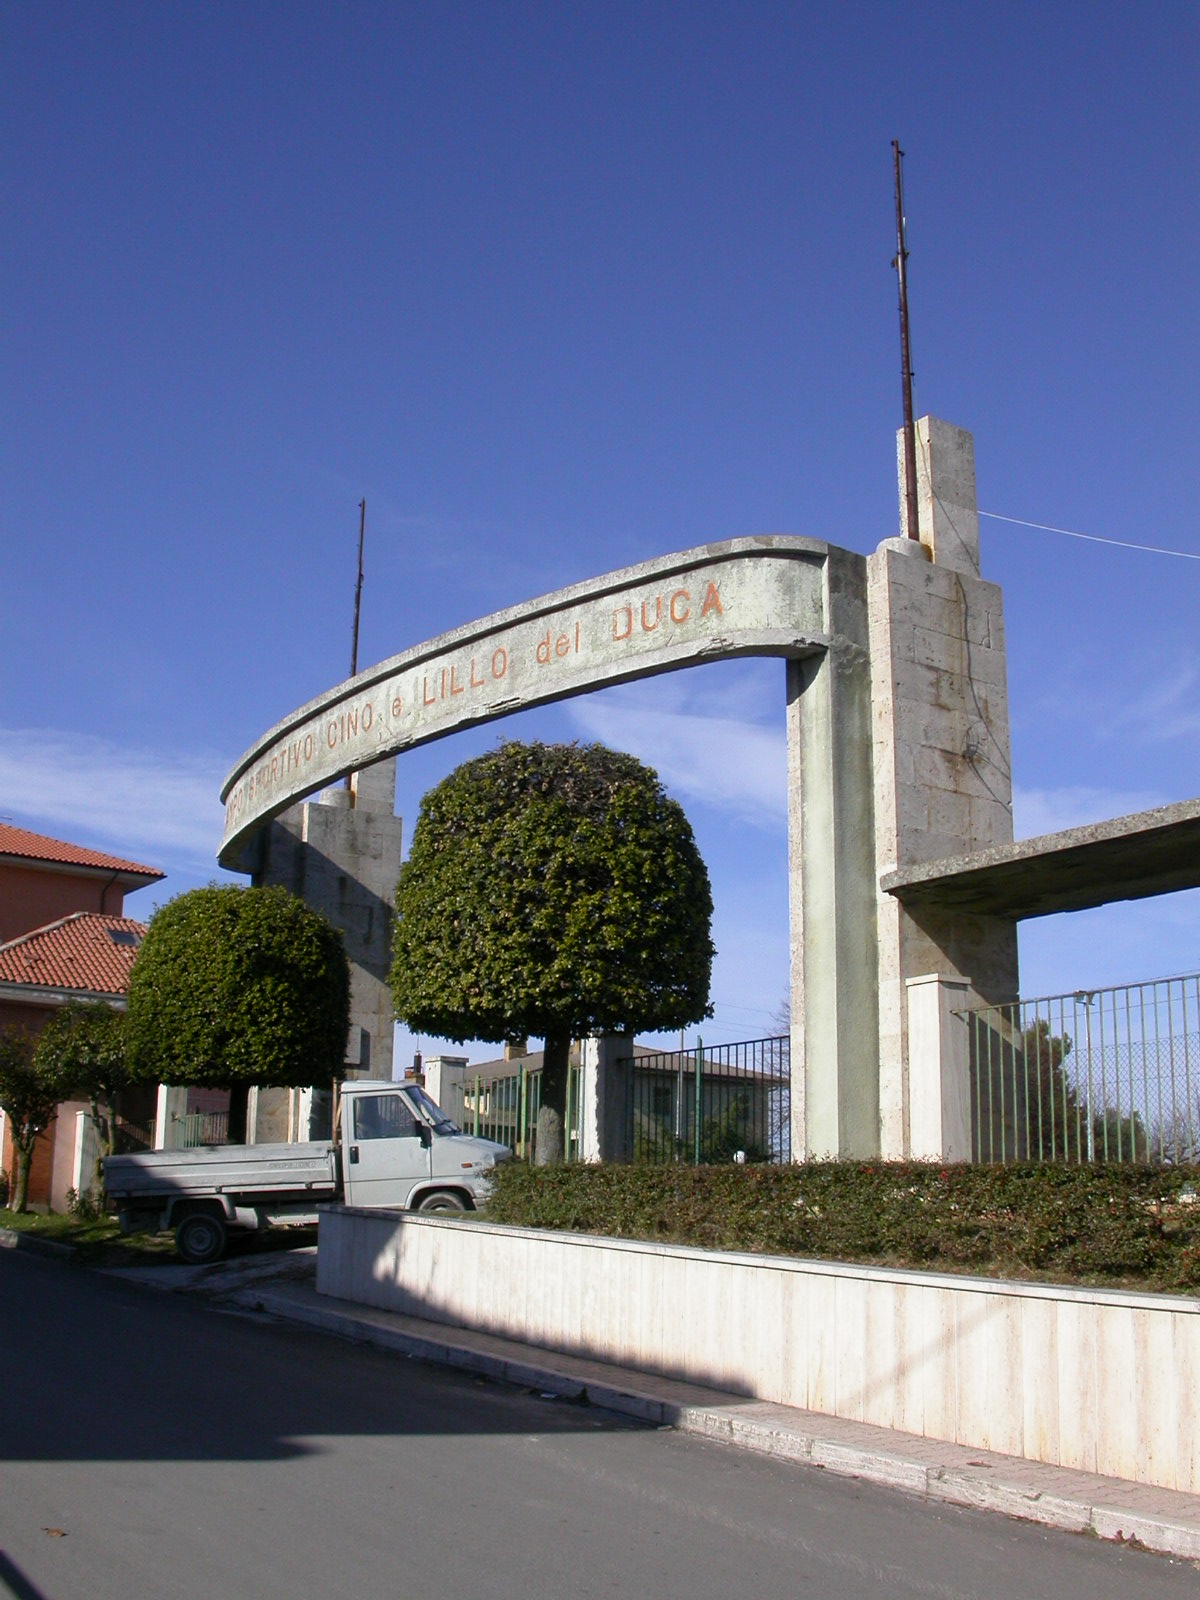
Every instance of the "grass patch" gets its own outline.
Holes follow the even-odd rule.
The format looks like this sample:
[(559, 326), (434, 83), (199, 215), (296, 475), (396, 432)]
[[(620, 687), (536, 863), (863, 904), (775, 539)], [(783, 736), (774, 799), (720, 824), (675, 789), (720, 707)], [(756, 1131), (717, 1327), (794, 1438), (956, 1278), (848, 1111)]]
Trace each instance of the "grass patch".
[(995, 1166), (912, 1163), (817, 1162), (790, 1166), (566, 1166), (539, 1169), (511, 1161), (498, 1167), (487, 1217), (502, 1223), (742, 1252), (1195, 1295), (1200, 1289), (1200, 1169), (1111, 1166)]
[[(116, 1216), (104, 1215), (81, 1219), (68, 1214), (16, 1213), (0, 1208), (0, 1227), (74, 1248), (76, 1263), (91, 1267), (109, 1267), (179, 1263), (172, 1233), (149, 1233), (121, 1234)], [(316, 1226), (265, 1229), (260, 1233), (230, 1234), (229, 1257), (286, 1250), (317, 1244)]]

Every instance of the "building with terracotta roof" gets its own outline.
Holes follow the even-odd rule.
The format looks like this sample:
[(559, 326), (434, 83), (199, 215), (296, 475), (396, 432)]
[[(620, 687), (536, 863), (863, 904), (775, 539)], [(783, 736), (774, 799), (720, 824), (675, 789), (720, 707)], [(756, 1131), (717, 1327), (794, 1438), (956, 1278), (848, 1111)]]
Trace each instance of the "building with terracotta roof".
[(0, 942), (6, 942), (76, 912), (91, 911), (121, 919), (125, 895), (164, 878), (160, 870), (102, 852), (50, 838), (6, 823), (0, 823)]
[[(125, 1006), (131, 968), (147, 927), (123, 915), (125, 894), (163, 879), (161, 870), (0, 822), (0, 1025), (38, 1033), (55, 1009), (72, 1000)], [(87, 1187), (80, 1181), (84, 1158), (79, 1102), (60, 1105), (58, 1118), (38, 1141), (30, 1174), (29, 1200), (64, 1210), (69, 1188)], [(150, 1086), (123, 1109), (135, 1124), (153, 1118), (155, 1089)], [(11, 1142), (0, 1111), (0, 1167), (11, 1175), (14, 1166)]]

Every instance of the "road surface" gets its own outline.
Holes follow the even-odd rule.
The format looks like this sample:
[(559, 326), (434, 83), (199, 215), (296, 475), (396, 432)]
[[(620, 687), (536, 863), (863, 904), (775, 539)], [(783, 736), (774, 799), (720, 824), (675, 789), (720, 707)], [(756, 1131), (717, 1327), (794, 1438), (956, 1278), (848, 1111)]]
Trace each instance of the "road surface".
[(305, 1330), (229, 1313), (199, 1298), (164, 1293), (10, 1251), (0, 1255), (0, 1591), (25, 1600), (327, 1600), (335, 1595), (373, 1600), (563, 1600), (577, 1596), (742, 1600), (884, 1596), (1145, 1600), (1200, 1595), (1200, 1576), (1193, 1565), (910, 1497), (419, 1364)]

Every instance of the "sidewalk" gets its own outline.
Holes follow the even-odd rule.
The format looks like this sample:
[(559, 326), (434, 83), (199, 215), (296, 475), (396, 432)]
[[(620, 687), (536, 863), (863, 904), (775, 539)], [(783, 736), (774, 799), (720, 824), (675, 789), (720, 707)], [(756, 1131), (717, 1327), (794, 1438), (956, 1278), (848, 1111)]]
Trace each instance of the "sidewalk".
[(250, 1311), (263, 1313), (418, 1359), (600, 1406), (641, 1420), (953, 1504), (991, 1510), (1051, 1527), (1139, 1545), (1160, 1553), (1200, 1562), (1200, 1497), (1048, 1465), (740, 1397), (704, 1387), (541, 1349), (482, 1333), (402, 1316), (318, 1295), (315, 1289), (315, 1250), (232, 1261), (209, 1268), (124, 1269), (116, 1275), (209, 1296)]

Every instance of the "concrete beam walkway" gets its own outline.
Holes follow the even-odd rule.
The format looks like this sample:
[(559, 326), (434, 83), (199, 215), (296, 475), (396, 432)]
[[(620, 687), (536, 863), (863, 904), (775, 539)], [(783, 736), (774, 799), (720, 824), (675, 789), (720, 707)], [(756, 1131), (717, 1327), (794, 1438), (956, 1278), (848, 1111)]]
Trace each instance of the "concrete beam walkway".
[(590, 1403), (649, 1422), (948, 1503), (985, 1509), (1052, 1527), (1140, 1545), (1162, 1554), (1200, 1562), (1200, 1497), (1061, 1468), (745, 1398), (651, 1374), (622, 1369), (469, 1330), (390, 1313), (320, 1295), (302, 1275), (222, 1278), (222, 1268), (200, 1270), (187, 1287), (236, 1305), (432, 1363)]

